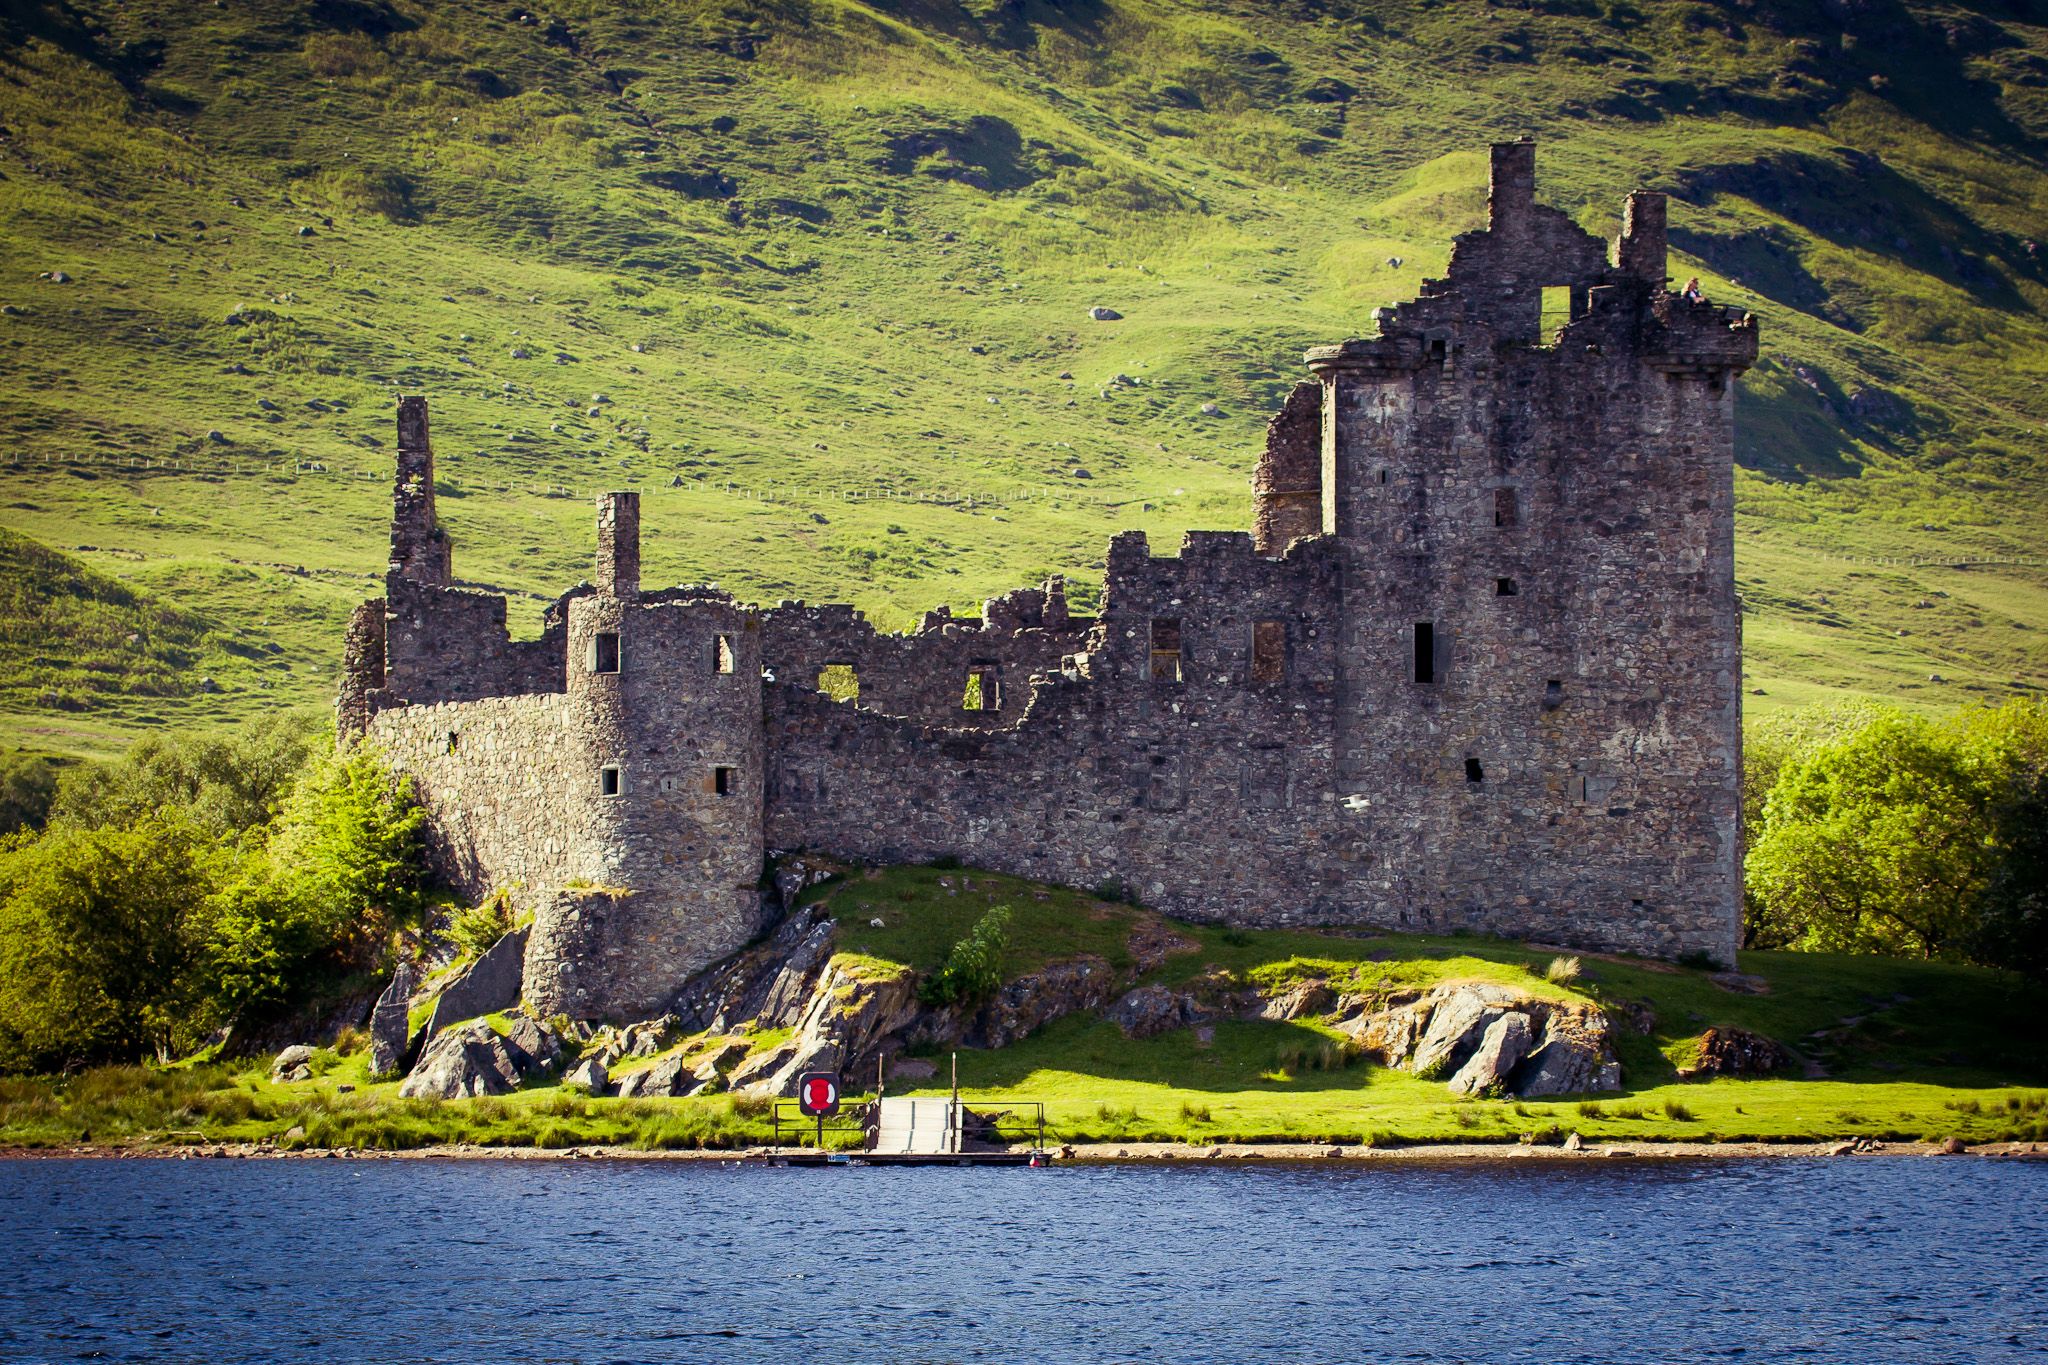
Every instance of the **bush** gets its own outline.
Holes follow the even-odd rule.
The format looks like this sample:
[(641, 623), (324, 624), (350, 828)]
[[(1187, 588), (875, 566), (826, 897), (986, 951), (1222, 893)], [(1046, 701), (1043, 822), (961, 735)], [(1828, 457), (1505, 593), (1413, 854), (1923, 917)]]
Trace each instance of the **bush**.
[(1559, 984), (1568, 984), (1577, 981), (1580, 977), (1582, 968), (1580, 959), (1575, 956), (1559, 956), (1552, 959), (1545, 971), (1545, 976), (1548, 981)]
[(966, 936), (954, 944), (945, 963), (918, 985), (918, 996), (927, 1004), (936, 1006), (973, 1004), (992, 996), (1003, 983), (1002, 957), (1007, 946), (1011, 912), (1008, 906), (996, 906), (983, 915)]
[(508, 893), (500, 889), (478, 906), (457, 908), (451, 918), (446, 935), (456, 946), (462, 959), (472, 959), (481, 956), (514, 928), (514, 918)]
[(1662, 1110), (1667, 1119), (1677, 1122), (1692, 1122), (1695, 1116), (1692, 1111), (1682, 1103), (1666, 1099), (1662, 1105)]

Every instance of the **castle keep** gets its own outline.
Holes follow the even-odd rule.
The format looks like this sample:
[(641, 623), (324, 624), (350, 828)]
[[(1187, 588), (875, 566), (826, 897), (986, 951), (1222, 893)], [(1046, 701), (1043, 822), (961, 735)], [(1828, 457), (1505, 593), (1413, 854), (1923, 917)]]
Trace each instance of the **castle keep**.
[[(807, 849), (873, 862), (939, 858), (1087, 888), (1114, 882), (1164, 912), (1247, 925), (1359, 924), (1431, 932), (1465, 929), (1611, 950), (1732, 960), (1738, 932), (1739, 622), (1733, 575), (1733, 380), (1757, 355), (1755, 320), (1667, 290), (1664, 198), (1631, 194), (1613, 250), (1534, 198), (1534, 144), (1494, 147), (1487, 227), (1457, 238), (1446, 276), (1377, 318), (1377, 335), (1308, 351), (1309, 373), (1273, 420), (1254, 477), (1253, 532), (1190, 532), (1172, 557), (1130, 532), (1111, 540), (1100, 617), (1071, 614), (1059, 578), (988, 601), (978, 622), (931, 612), (911, 635), (881, 635), (848, 606), (753, 608), (711, 588), (642, 589), (637, 494), (601, 498), (595, 579), (553, 602), (538, 640), (509, 640), (505, 598), (452, 586), (422, 399), (402, 400), (388, 592), (353, 618), (339, 709), (344, 740), (366, 739), (417, 780), (445, 875), (474, 897), (508, 887), (533, 910), (525, 994), (541, 1014), (646, 1018), (693, 972), (740, 947), (762, 927), (759, 885), (767, 849)], [(850, 702), (818, 688), (824, 670), (858, 683)]]

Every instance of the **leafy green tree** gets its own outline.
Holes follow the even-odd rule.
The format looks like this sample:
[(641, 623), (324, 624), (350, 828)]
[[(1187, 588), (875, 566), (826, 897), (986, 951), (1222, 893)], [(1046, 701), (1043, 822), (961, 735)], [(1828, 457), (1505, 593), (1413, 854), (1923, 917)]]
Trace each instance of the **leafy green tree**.
[(127, 822), (159, 808), (173, 806), (185, 809), (196, 824), (223, 838), (268, 822), (308, 761), (316, 742), (316, 731), (304, 717), (283, 715), (263, 720), (241, 733), (144, 738), (116, 761), (77, 768), (62, 777), (50, 818), (98, 827)]
[(91, 830), (75, 824), (56, 825), (39, 836), (16, 835), (0, 844), (0, 1066), (48, 1068), (113, 1057), (163, 1056), (188, 1039), (182, 1026), (194, 1013), (192, 965), (200, 950), (191, 932), (218, 877), (219, 851), (206, 832), (174, 810), (162, 810), (121, 826)]
[(55, 798), (60, 770), (56, 762), (48, 756), (33, 754), (17, 754), (0, 763), (0, 835), (39, 827), (44, 824)]
[(249, 857), (206, 908), (207, 996), (226, 1019), (277, 1010), (296, 1002), (319, 983), (371, 965), (397, 925), (417, 918), (424, 903), (424, 812), (413, 798), (409, 779), (393, 777), (370, 752), (360, 749), (345, 757), (323, 757), (308, 767), (288, 794), (260, 852)]
[(1799, 948), (1929, 957), (1961, 955), (1975, 942), (1977, 902), (1997, 863), (1987, 836), (1992, 795), (1979, 765), (1969, 762), (1952, 728), (1887, 710), (1851, 734), (1832, 740), (1787, 764), (1765, 803), (1761, 830), (1747, 857), (1747, 883), (1774, 935)]

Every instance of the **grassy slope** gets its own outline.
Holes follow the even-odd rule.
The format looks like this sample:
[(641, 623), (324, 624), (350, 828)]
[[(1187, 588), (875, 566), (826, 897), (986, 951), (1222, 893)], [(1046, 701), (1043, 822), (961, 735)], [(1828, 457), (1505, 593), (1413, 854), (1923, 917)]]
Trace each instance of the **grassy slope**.
[[(2042, 684), (2048, 599), (2039, 568), (1849, 567), (1828, 554), (1988, 558), (2035, 550), (2043, 538), (2044, 264), (2026, 240), (2048, 203), (2039, 136), (2048, 123), (2048, 30), (1999, 5), (1866, 5), (1847, 34), (1804, 0), (1733, 10), (1655, 3), (1229, 5), (756, 2), (710, 6), (568, 3), (529, 23), (501, 4), (83, 2), (0, 19), (0, 426), (4, 523), (184, 608), (284, 645), (268, 690), (236, 678), (216, 704), (229, 719), (331, 693), (342, 618), (382, 569), (392, 394), (431, 393), (459, 575), (520, 593), (551, 593), (587, 574), (590, 491), (644, 487), (651, 580), (711, 579), (753, 597), (852, 598), (892, 625), (1056, 569), (1091, 580), (1110, 530), (1136, 524), (1169, 547), (1185, 527), (1246, 525), (1245, 483), (1263, 424), (1309, 344), (1359, 333), (1372, 306), (1409, 295), (1482, 212), (1485, 140), (1536, 131), (1546, 195), (1606, 234), (1620, 193), (1641, 183), (1673, 191), (1678, 273), (1766, 315), (1766, 360), (1744, 384), (1739, 575), (1748, 598), (1753, 706), (1858, 690), (1938, 705)], [(41, 747), (91, 749), (181, 716), (140, 697), (55, 715), (11, 690), (0, 727)]]
[[(1094, 1015), (1073, 1015), (1004, 1050), (957, 1054), (963, 1087), (981, 1109), (1002, 1109), (1004, 1097), (1043, 1100), (1061, 1138), (1071, 1140), (1503, 1141), (1553, 1130), (1631, 1140), (1963, 1137), (1971, 1141), (2048, 1139), (2048, 1076), (2037, 1040), (2041, 994), (1979, 969), (1889, 959), (1745, 953), (1741, 968), (1769, 982), (1768, 995), (1734, 993), (1702, 973), (1625, 959), (1584, 959), (1582, 977), (1565, 986), (1544, 979), (1554, 950), (1485, 940), (1220, 930), (1172, 923), (1187, 945), (1144, 978), (1176, 985), (1216, 972), (1270, 986), (1313, 977), (1356, 991), (1480, 977), (1541, 994), (1649, 1007), (1656, 1020), (1647, 1034), (1618, 1033), (1626, 1091), (1586, 1101), (1457, 1100), (1439, 1083), (1345, 1058), (1334, 1032), (1318, 1022), (1217, 1022), (1207, 1040), (1191, 1028), (1133, 1041)], [(726, 1096), (685, 1100), (594, 1100), (546, 1082), (503, 1098), (445, 1104), (397, 1099), (395, 1082), (371, 1083), (363, 1052), (320, 1055), (312, 1083), (272, 1085), (264, 1063), (241, 1069), (205, 1066), (174, 1075), (114, 1070), (69, 1081), (0, 1079), (0, 1145), (58, 1145), (79, 1141), (284, 1139), (293, 1144), (404, 1147), (454, 1141), (507, 1145), (745, 1146), (768, 1138), (767, 1102)], [(1086, 952), (1128, 968), (1130, 932), (1151, 916), (1135, 908), (979, 871), (900, 867), (825, 888), (840, 925), (840, 952), (929, 972), (980, 916), (999, 903), (1013, 910), (1007, 977)], [(1779, 1039), (1826, 1076), (1680, 1084), (1672, 1060), (1690, 1058), (1702, 1031), (1714, 1025), (1747, 1027)], [(745, 1033), (756, 1049), (782, 1041), (779, 1031)], [(701, 1035), (673, 1049), (694, 1056), (713, 1042)]]

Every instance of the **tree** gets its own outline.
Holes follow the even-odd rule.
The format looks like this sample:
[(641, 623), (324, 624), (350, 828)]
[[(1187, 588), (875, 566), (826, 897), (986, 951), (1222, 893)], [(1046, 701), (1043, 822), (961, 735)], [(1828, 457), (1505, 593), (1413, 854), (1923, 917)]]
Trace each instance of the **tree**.
[(218, 876), (219, 853), (206, 833), (173, 809), (148, 814), (132, 824), (101, 829), (58, 824), (39, 836), (15, 835), (0, 843), (0, 1066), (46, 1068), (150, 1052), (162, 1057), (184, 1039), (181, 1025), (192, 1016), (192, 963), (199, 949), (191, 931)]
[(1772, 935), (1801, 948), (1931, 957), (1964, 954), (1975, 942), (1978, 899), (1997, 865), (1987, 834), (1992, 795), (1980, 766), (1967, 761), (1953, 728), (1886, 710), (1852, 733), (1822, 744), (1787, 764), (1765, 803), (1761, 831), (1747, 857), (1747, 884)]
[(316, 734), (305, 718), (281, 714), (260, 721), (242, 733), (143, 738), (117, 761), (80, 767), (62, 777), (50, 819), (100, 827), (133, 820), (151, 811), (174, 805), (187, 811), (193, 822), (223, 838), (268, 822), (308, 761)]

